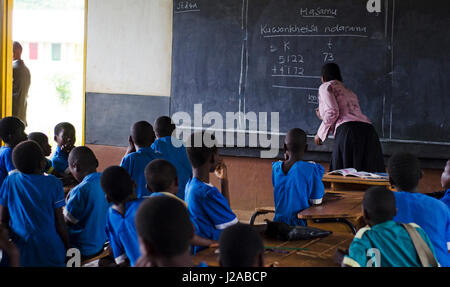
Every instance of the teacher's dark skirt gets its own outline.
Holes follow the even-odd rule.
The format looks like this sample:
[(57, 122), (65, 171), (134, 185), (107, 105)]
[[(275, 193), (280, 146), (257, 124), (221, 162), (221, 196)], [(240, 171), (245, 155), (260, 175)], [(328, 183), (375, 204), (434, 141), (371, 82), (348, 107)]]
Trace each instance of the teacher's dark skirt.
[(372, 172), (386, 172), (383, 157), (381, 145), (376, 131), (371, 124), (360, 122), (348, 122), (339, 126), (336, 131), (335, 140), (330, 167), (330, 171), (347, 168), (354, 168), (359, 171)]

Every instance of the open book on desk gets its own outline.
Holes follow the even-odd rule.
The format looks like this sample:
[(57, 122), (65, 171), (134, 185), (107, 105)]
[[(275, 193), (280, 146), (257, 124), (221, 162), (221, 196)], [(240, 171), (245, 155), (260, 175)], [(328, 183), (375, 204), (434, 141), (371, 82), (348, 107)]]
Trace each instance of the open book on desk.
[(349, 168), (347, 169), (342, 169), (333, 171), (328, 173), (328, 175), (336, 175), (349, 176), (361, 178), (370, 179), (388, 180), (388, 176), (387, 173), (372, 173), (361, 171), (357, 171), (357, 170), (353, 168)]

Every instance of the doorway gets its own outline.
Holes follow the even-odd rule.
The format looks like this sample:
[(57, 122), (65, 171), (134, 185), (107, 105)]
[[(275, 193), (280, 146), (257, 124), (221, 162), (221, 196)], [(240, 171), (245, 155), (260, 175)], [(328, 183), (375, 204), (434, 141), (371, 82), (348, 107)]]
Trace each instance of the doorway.
[(41, 132), (47, 135), (54, 151), (57, 144), (53, 142), (54, 128), (59, 122), (69, 122), (76, 127), (76, 146), (82, 145), (84, 140), (84, 92), (85, 58), (85, 8), (86, 0), (14, 0), (12, 23), (12, 40), (20, 43), (23, 49), (22, 59), (29, 70), (31, 75), (31, 82), (27, 102), (27, 133), (36, 132)]

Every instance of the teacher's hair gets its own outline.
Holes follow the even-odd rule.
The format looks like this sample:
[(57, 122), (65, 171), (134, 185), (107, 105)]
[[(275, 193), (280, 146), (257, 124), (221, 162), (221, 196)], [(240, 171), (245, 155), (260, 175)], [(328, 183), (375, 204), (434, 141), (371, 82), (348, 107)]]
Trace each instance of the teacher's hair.
[(325, 64), (322, 69), (322, 75), (324, 82), (328, 82), (333, 80), (337, 80), (341, 82), (343, 82), (343, 80), (340, 69), (338, 65), (334, 63), (327, 63), (329, 64)]

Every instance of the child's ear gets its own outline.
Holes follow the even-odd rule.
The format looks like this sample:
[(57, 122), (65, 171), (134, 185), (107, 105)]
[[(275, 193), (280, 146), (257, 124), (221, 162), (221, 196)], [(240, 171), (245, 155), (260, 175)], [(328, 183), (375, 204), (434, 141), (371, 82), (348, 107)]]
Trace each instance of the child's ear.
[(423, 170), (420, 170), (419, 180), (423, 178), (424, 174)]
[(306, 144), (305, 147), (304, 152), (306, 153), (308, 150), (308, 144)]
[(99, 166), (99, 163), (97, 159), (96, 160), (96, 168), (100, 167)]

